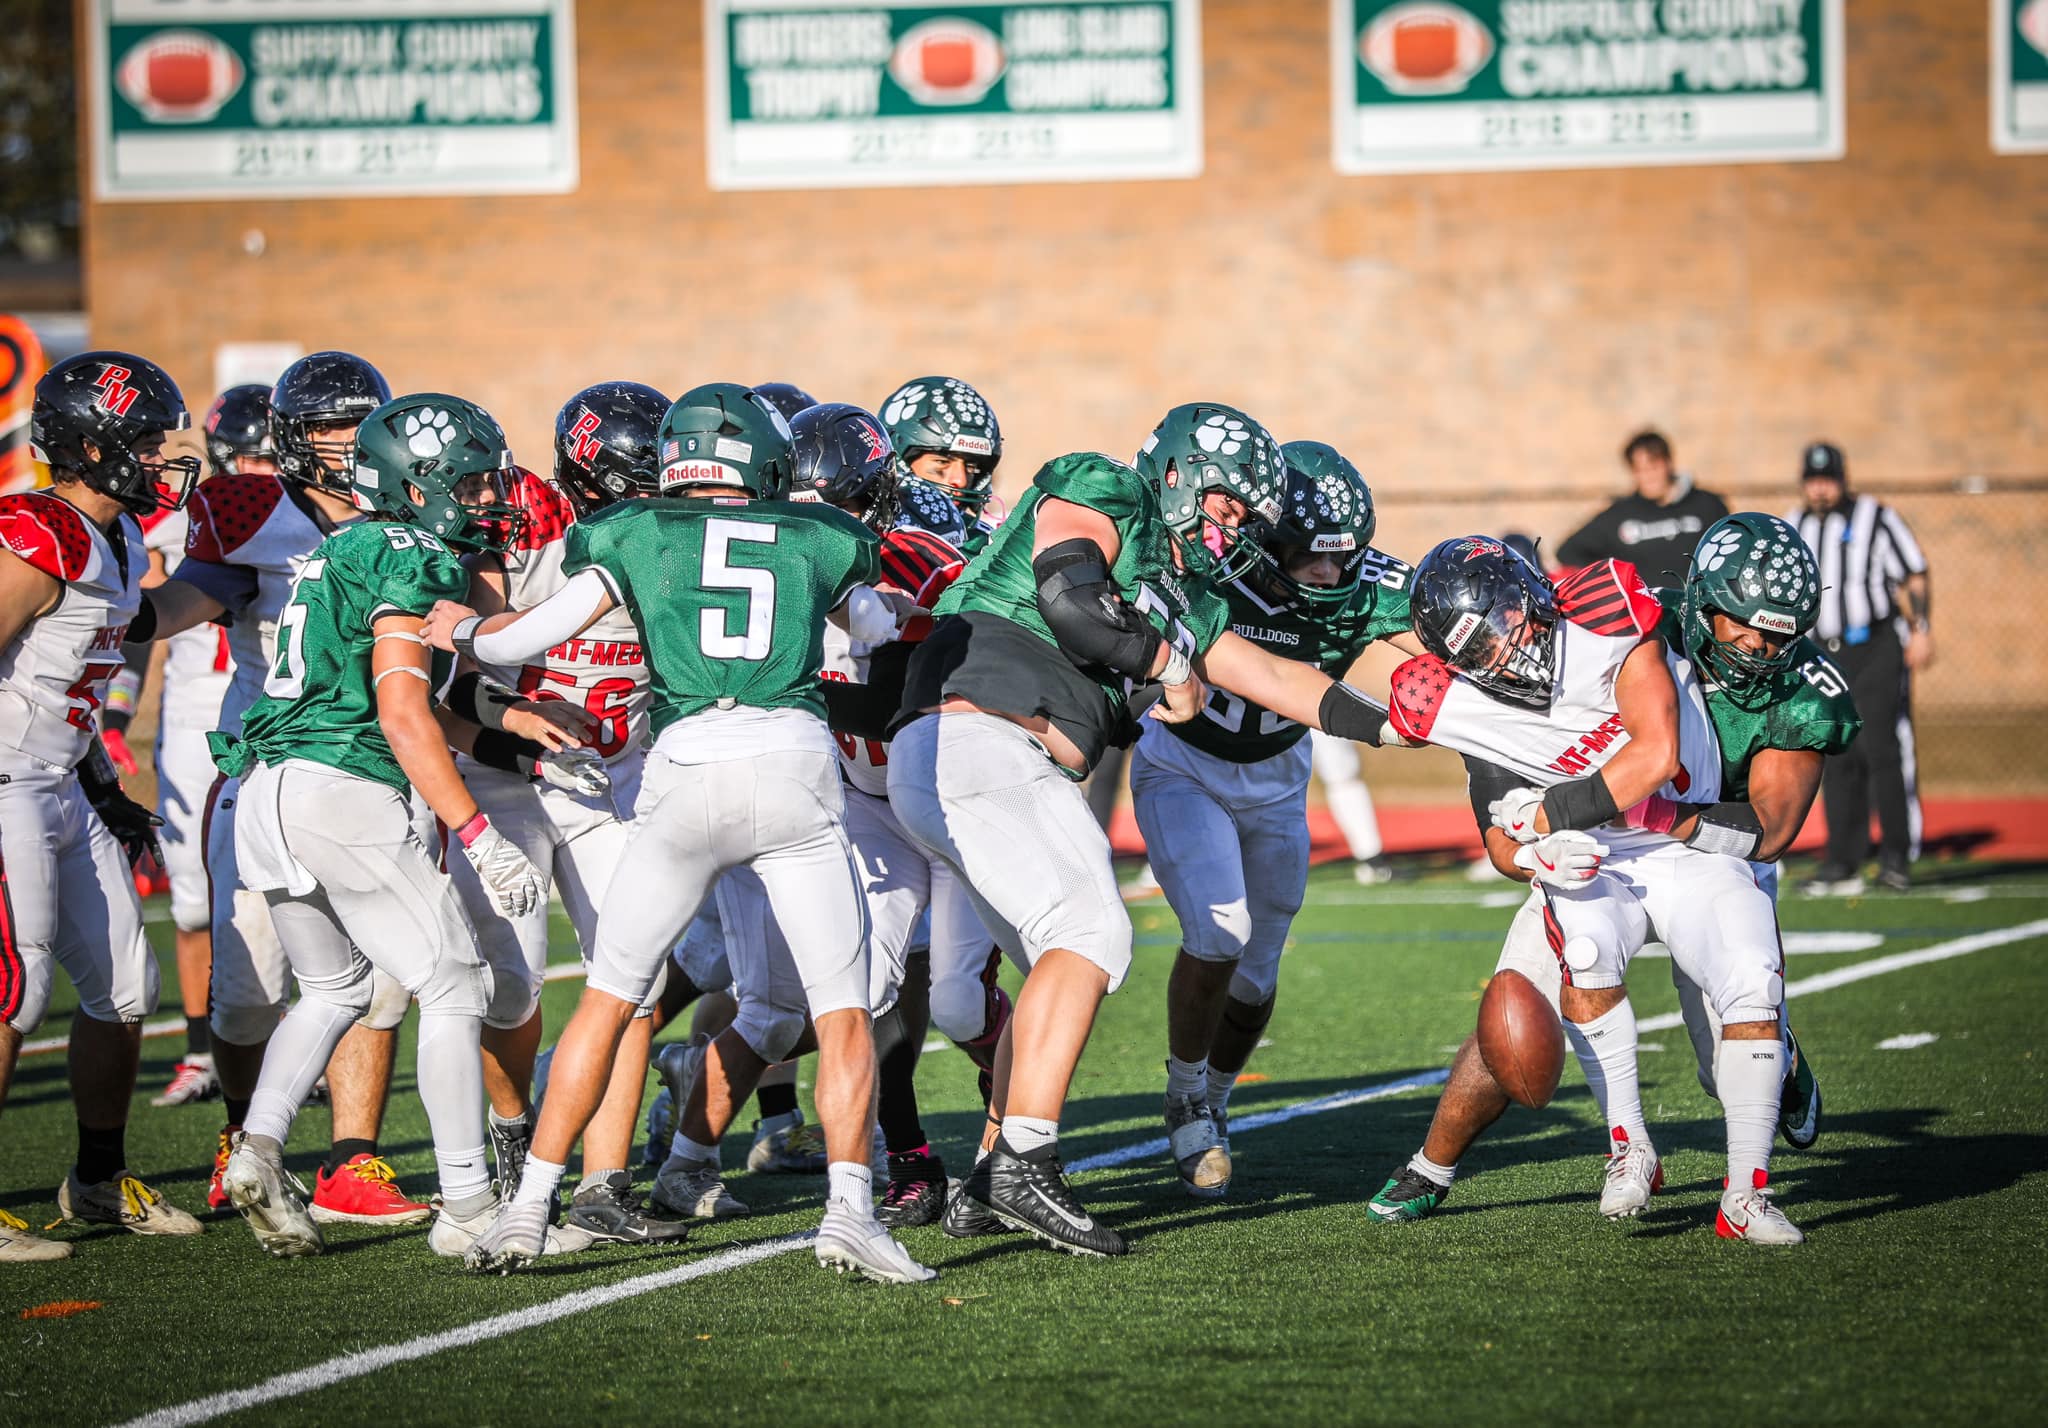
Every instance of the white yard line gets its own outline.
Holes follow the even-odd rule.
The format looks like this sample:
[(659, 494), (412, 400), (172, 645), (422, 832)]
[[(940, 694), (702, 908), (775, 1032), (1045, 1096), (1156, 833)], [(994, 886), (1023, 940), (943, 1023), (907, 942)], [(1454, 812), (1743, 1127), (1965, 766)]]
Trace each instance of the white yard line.
[[(569, 1294), (516, 1311), (387, 1346), (345, 1355), (241, 1389), (196, 1399), (128, 1421), (120, 1428), (180, 1428), (260, 1405), (301, 1396), (402, 1363), (477, 1344), (800, 1249), (813, 1240), (814, 1232), (802, 1232), (723, 1251), (693, 1263)], [(1808, 995), (1903, 969), (1933, 963), (2048, 934), (2048, 918), (1965, 936), (1910, 952), (1880, 957), (1788, 983), (1786, 996)], [(1232, 1120), (1233, 1134), (1358, 1105), (1443, 1083), (1449, 1072), (1438, 1069)], [(1080, 1159), (1068, 1168), (1074, 1172), (1098, 1170), (1157, 1156), (1167, 1148), (1163, 1137), (1121, 1147)], [(1682, 1020), (1673, 1015), (1648, 1018), (1638, 1025), (1643, 1032), (1676, 1028)]]

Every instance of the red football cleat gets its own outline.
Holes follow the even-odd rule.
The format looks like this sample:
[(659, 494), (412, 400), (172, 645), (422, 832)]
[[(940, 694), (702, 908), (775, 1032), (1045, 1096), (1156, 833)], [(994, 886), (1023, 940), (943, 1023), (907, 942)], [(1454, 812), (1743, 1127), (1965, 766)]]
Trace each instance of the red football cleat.
[(209, 1209), (220, 1210), (232, 1208), (232, 1202), (222, 1183), (222, 1177), (231, 1154), (233, 1137), (241, 1130), (239, 1126), (230, 1124), (223, 1127), (219, 1133), (216, 1152), (206, 1198)]
[(408, 1199), (396, 1183), (395, 1172), (383, 1158), (365, 1153), (356, 1155), (331, 1176), (323, 1165), (318, 1174), (310, 1210), (313, 1220), (325, 1223), (348, 1223), (374, 1225), (403, 1225), (424, 1222), (433, 1216), (433, 1206)]

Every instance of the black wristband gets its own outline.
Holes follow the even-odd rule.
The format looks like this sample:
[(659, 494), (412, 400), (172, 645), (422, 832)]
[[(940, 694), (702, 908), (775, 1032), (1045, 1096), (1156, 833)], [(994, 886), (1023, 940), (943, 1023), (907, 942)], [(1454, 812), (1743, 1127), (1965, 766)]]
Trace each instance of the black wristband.
[(147, 644), (155, 638), (159, 622), (158, 613), (148, 594), (144, 591), (137, 615), (131, 620), (122, 637), (124, 643)]
[(1542, 806), (1551, 830), (1596, 828), (1611, 821), (1621, 813), (1601, 772), (1597, 770), (1583, 778), (1554, 785), (1544, 793)]
[(1322, 731), (1339, 738), (1361, 742), (1376, 748), (1382, 746), (1389, 713), (1388, 709), (1341, 681), (1334, 681), (1326, 691), (1319, 705), (1318, 722)]
[(1762, 826), (1753, 806), (1746, 802), (1729, 801), (1698, 808), (1695, 831), (1684, 840), (1686, 845), (1702, 851), (1726, 854), (1746, 861), (1752, 859), (1762, 839)]
[(521, 701), (517, 693), (478, 671), (469, 671), (457, 677), (451, 685), (445, 700), (446, 707), (458, 716), (487, 730), (503, 730), (506, 713)]
[(478, 733), (472, 748), (472, 758), (481, 765), (532, 777), (536, 772), (539, 759), (546, 751), (539, 743), (496, 729), (485, 728)]

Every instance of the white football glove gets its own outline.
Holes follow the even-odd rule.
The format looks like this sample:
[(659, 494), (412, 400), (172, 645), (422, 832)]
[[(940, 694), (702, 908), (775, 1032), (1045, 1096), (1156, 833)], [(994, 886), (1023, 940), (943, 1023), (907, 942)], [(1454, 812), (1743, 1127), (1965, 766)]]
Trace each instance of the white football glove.
[(1490, 803), (1489, 810), (1493, 826), (1501, 829), (1517, 842), (1523, 844), (1534, 843), (1540, 836), (1535, 821), (1543, 800), (1543, 791), (1526, 787), (1513, 790)]
[(1583, 830), (1559, 830), (1518, 848), (1514, 856), (1515, 864), (1532, 874), (1533, 880), (1563, 890), (1579, 890), (1589, 885), (1598, 873), (1608, 849)]
[(510, 916), (523, 916), (540, 903), (542, 895), (539, 870), (515, 844), (488, 824), (463, 850), (484, 885), (491, 893), (504, 913)]
[(548, 752), (537, 761), (537, 773), (549, 784), (573, 794), (591, 798), (601, 798), (609, 793), (612, 785), (610, 776), (601, 756), (590, 748), (571, 747)]

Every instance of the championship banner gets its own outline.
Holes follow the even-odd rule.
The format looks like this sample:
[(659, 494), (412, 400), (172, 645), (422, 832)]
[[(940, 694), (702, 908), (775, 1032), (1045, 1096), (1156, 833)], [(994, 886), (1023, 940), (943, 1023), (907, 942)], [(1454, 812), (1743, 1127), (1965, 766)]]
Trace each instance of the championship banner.
[(568, 192), (578, 183), (573, 0), (91, 0), (89, 72), (95, 193), (102, 200)]
[(1203, 163), (1199, 0), (1151, 0), (1147, 3), (932, 4), (885, 0), (708, 0), (705, 5), (708, 171), (714, 189), (853, 187), (1077, 181), (1195, 176)]
[(1992, 145), (1995, 152), (2009, 154), (2048, 152), (2048, 0), (1991, 0), (1992, 63)]
[(27, 324), (12, 314), (0, 313), (0, 496), (30, 489), (41, 484), (41, 474), (31, 454), (29, 439), (34, 387), (47, 368), (39, 339)]
[(1835, 160), (1845, 153), (1842, 0), (1355, 0), (1331, 0), (1334, 160), (1339, 172), (1357, 174)]

